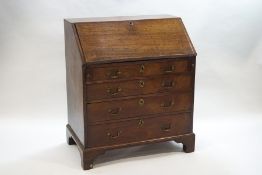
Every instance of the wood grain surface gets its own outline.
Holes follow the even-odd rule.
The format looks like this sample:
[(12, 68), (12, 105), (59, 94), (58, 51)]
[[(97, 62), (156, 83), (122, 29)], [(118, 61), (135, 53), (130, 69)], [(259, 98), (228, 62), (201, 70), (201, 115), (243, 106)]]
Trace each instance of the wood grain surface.
[(65, 46), (68, 108), (67, 143), (71, 145), (76, 144), (80, 152), (82, 169), (92, 169), (95, 158), (108, 150), (125, 147), (171, 140), (182, 143), (184, 152), (194, 152), (195, 136), (193, 132), (193, 121), (194, 99), (196, 53), (183, 24), (181, 18), (169, 16), (141, 16), (138, 17), (94, 18), (65, 20)]
[(117, 21), (97, 22), (75, 23), (84, 55), (87, 63), (94, 62), (106, 62), (116, 60), (130, 60), (130, 58), (154, 58), (162, 56), (174, 57), (183, 55), (192, 56), (197, 55), (188, 36), (181, 19), (179, 18), (167, 18), (165, 19), (156, 19)]

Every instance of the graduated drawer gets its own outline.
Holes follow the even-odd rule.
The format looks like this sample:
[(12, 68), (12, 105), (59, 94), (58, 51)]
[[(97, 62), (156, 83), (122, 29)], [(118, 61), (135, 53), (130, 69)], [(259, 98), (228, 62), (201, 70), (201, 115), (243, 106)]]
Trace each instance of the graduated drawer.
[(174, 74), (170, 75), (166, 75), (148, 78), (120, 81), (114, 82), (100, 83), (90, 84), (86, 86), (86, 95), (87, 101), (99, 100), (111, 98), (115, 98), (128, 96), (146, 94), (166, 92), (181, 91), (188, 91), (192, 90), (193, 85), (192, 76), (191, 74), (187, 74), (177, 75)]
[(87, 136), (88, 140), (88, 147), (108, 146), (111, 145), (128, 143), (133, 142), (144, 141), (150, 139), (168, 137), (178, 135), (186, 134), (192, 132), (192, 118), (190, 113), (181, 113), (183, 114), (169, 115), (165, 115), (157, 117), (147, 118), (134, 119), (132, 120), (106, 124), (96, 125), (92, 125), (88, 126)]
[(193, 95), (192, 91), (187, 93), (167, 94), (162, 94), (143, 97), (144, 96), (137, 97), (127, 98), (110, 101), (106, 101), (94, 103), (87, 104), (86, 110), (87, 114), (88, 122), (90, 123), (109, 120), (113, 120), (123, 118), (129, 118), (144, 115), (154, 114), (168, 112), (187, 111), (192, 109), (192, 103)]
[(191, 72), (192, 68), (192, 65), (190, 59), (181, 59), (177, 60), (163, 59), (164, 60), (152, 61), (139, 61), (135, 62), (115, 63), (110, 64), (92, 65), (88, 66), (86, 70), (86, 83), (90, 83), (94, 81), (104, 81), (120, 79), (127, 79), (137, 77), (168, 74), (175, 73)]

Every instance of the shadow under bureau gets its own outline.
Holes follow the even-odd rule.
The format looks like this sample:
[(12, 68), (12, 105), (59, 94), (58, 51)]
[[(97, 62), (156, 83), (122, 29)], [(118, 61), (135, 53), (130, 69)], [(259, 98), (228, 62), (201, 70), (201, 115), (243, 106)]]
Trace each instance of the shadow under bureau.
[(134, 17), (96, 18), (74, 19), (68, 19), (64, 21), (65, 33), (65, 48), (66, 64), (68, 111), (67, 140), (68, 144), (77, 144), (81, 156), (83, 169), (92, 169), (94, 159), (108, 150), (118, 148), (173, 140), (182, 144), (185, 152), (194, 152), (195, 137), (193, 130), (194, 81), (195, 77), (195, 63), (196, 53), (183, 24), (181, 18), (170, 16), (136, 16)]

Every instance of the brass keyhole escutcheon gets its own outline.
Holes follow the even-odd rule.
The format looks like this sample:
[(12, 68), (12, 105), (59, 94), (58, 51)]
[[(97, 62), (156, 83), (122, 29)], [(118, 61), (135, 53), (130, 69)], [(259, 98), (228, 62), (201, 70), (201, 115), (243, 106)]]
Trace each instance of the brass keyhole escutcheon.
[(145, 102), (144, 103), (144, 99), (139, 99), (139, 102), (138, 102), (140, 106), (143, 106)]
[(138, 126), (141, 127), (143, 126), (144, 122), (141, 118), (138, 123)]
[(145, 82), (141, 80), (139, 81), (139, 85), (142, 89), (143, 88), (145, 83), (143, 83)]
[(140, 73), (143, 73), (145, 68), (144, 64), (142, 64), (140, 68)]

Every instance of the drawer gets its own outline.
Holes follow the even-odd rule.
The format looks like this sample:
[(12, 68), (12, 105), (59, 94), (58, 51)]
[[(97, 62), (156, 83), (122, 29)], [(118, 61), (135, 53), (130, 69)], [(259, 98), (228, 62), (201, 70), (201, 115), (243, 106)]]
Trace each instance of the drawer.
[(126, 121), (119, 122), (107, 124), (96, 125), (92, 125), (88, 127), (87, 136), (88, 134), (88, 147), (106, 146), (111, 145), (142, 141), (150, 139), (167, 137), (185, 134), (192, 132), (192, 120), (191, 113), (181, 113), (183, 114), (169, 115), (165, 115), (157, 117), (149, 118), (143, 118)]
[(154, 75), (159, 75), (176, 73), (191, 72), (191, 63), (190, 59), (173, 60), (167, 59), (169, 60), (153, 61), (140, 61), (136, 62), (122, 63), (104, 64), (95, 66), (95, 65), (87, 67), (86, 76), (86, 82), (89, 83), (93, 81), (118, 80), (116, 79), (127, 79), (137, 77), (149, 76)]
[(184, 75), (176, 75), (172, 74), (174, 75), (167, 75), (150, 78), (148, 78), (133, 80), (103, 83), (98, 83), (87, 85), (86, 90), (86, 95), (87, 101), (99, 100), (111, 98), (115, 98), (127, 96), (131, 96), (144, 94), (157, 93), (165, 92), (184, 91), (188, 91), (192, 90), (193, 86), (192, 85), (192, 75), (188, 74)]
[(193, 92), (188, 93), (168, 94), (155, 95), (144, 97), (143, 96), (130, 98), (126, 99), (120, 99), (111, 101), (107, 101), (87, 104), (87, 108), (86, 109), (88, 121), (89, 123), (124, 118), (137, 117), (135, 116), (154, 114), (168, 112), (187, 111), (192, 109)]

